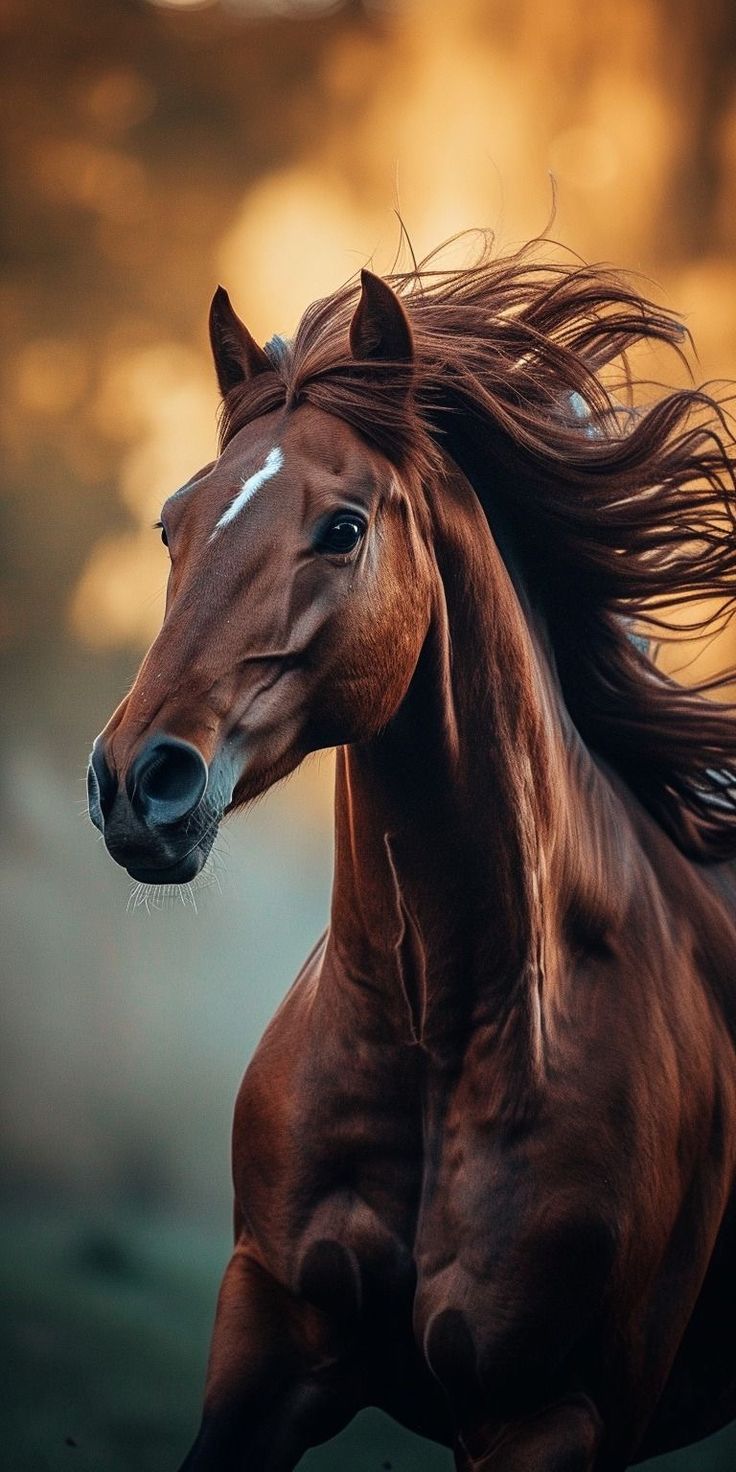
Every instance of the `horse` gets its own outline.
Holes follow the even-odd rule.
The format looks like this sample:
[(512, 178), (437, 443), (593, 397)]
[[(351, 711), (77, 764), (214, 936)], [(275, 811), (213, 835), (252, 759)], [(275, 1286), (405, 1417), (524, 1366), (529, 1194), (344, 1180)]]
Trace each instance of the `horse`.
[(728, 413), (717, 396), (691, 386), (648, 396), (634, 377), (628, 350), (640, 343), (684, 351), (681, 324), (624, 277), (530, 244), (504, 257), (487, 243), (468, 265), (449, 269), (436, 256), (384, 278), (368, 271), (307, 310), (293, 338), (259, 346), (219, 287), (209, 317), (221, 406), (219, 454), (165, 501), (159, 526), (171, 560), (164, 620), (132, 687), (93, 746), (88, 809), (113, 858), (140, 882), (186, 884), (203, 868), (224, 813), (246, 806), (318, 749), (336, 747), (335, 860), (329, 924), (275, 1015), (243, 1077), (233, 1129), (234, 1249), (219, 1292), (201, 1425), (181, 1472), (285, 1472), (369, 1404), (452, 1450), (459, 1472), (609, 1472), (704, 1437), (736, 1416), (736, 711), (723, 696), (728, 672), (685, 688), (659, 670), (641, 633), (665, 638), (689, 607), (685, 636), (721, 628), (731, 612), (736, 574), (736, 489)]

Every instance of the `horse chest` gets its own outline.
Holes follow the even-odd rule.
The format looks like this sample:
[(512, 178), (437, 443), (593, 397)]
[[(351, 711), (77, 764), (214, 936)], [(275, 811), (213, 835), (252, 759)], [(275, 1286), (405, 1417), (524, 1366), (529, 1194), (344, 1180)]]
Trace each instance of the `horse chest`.
[(383, 1050), (354, 1050), (352, 1057), (333, 1056), (334, 1041), (304, 1034), (291, 1059), (291, 1077), (276, 1088), (270, 1047), (256, 1055), (243, 1083), (236, 1110), (233, 1153), (236, 1196), (250, 1232), (260, 1244), (270, 1270), (293, 1290), (326, 1309), (350, 1317), (380, 1300), (410, 1299), (414, 1279), (412, 1249), (422, 1176), (421, 1098), (412, 1076), (415, 1065), (410, 1057), (401, 1069)]
[[(485, 1119), (462, 1077), (433, 1071), (421, 1049), (353, 1041), (352, 1049), (343, 1047), (338, 1027), (319, 1026), (298, 993), (269, 1032), (246, 1076), (236, 1112), (234, 1166), (236, 1193), (245, 1219), (270, 1271), (294, 1292), (334, 1316), (356, 1322), (367, 1315), (398, 1321), (440, 1379), (503, 1359), (528, 1363), (532, 1344), (544, 1341), (547, 1326), (577, 1322), (591, 1296), (596, 1296), (610, 1265), (611, 1240), (604, 1220), (590, 1212), (590, 1192), (583, 1210), (566, 1186), (566, 1166), (542, 1179), (537, 1162), (555, 1160), (554, 1142), (545, 1137), (503, 1144)], [(567, 1287), (573, 1262), (580, 1304), (570, 1305)], [(567, 1158), (579, 1153), (568, 1141)]]

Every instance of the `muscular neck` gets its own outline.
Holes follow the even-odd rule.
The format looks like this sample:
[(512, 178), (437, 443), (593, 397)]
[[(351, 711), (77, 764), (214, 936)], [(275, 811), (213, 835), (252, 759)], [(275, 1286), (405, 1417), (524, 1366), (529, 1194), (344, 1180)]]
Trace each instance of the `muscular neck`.
[(503, 562), (489, 534), (483, 512), (463, 476), (443, 487), (433, 535), (437, 574), (431, 626), (409, 692), (389, 728), (374, 740), (339, 751), (336, 790), (336, 857), (330, 942), (339, 977), (360, 992), (363, 1012), (433, 1052), (454, 1052), (469, 1028), (488, 1020), (498, 1029), (511, 1012), (524, 1023), (516, 1032), (529, 1058), (539, 1050), (540, 990), (544, 983), (545, 953), (557, 922), (558, 874), (571, 776), (570, 754), (555, 702), (554, 682), (534, 641)]

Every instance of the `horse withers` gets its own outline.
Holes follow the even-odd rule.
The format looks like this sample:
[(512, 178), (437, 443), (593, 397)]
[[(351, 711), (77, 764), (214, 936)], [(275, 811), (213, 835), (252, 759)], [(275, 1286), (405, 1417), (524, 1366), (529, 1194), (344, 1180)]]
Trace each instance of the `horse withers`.
[(93, 746), (89, 810), (113, 857), (141, 882), (185, 884), (203, 868), (223, 814), (248, 803), (318, 748), (337, 746), (335, 872), (329, 925), (279, 1009), (244, 1076), (234, 1121), (235, 1246), (217, 1306), (201, 1430), (183, 1466), (190, 1472), (285, 1472), (369, 1404), (452, 1449), (462, 1472), (610, 1472), (705, 1435), (736, 1415), (735, 1273), (736, 1029), (736, 719), (732, 709), (665, 679), (630, 634), (631, 620), (661, 629), (669, 605), (716, 597), (699, 625), (721, 617), (736, 574), (733, 461), (721, 407), (697, 391), (676, 391), (640, 412), (622, 412), (610, 367), (637, 338), (679, 343), (679, 324), (602, 270), (544, 262), (531, 249), (449, 273), (430, 264), (387, 282), (370, 274), (308, 310), (291, 344), (260, 349), (219, 289), (211, 307), (211, 337), (223, 404), (221, 453), (164, 504), (160, 530), (172, 558), (165, 619), (131, 690)]

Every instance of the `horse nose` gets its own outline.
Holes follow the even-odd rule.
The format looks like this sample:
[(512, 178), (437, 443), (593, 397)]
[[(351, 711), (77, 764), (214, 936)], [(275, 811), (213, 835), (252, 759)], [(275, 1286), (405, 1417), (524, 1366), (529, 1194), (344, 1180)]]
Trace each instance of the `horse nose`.
[(140, 819), (150, 826), (179, 823), (194, 811), (203, 797), (208, 781), (208, 767), (196, 747), (176, 738), (161, 735), (155, 737), (141, 749), (131, 766), (127, 775), (126, 784), (131, 805)]

